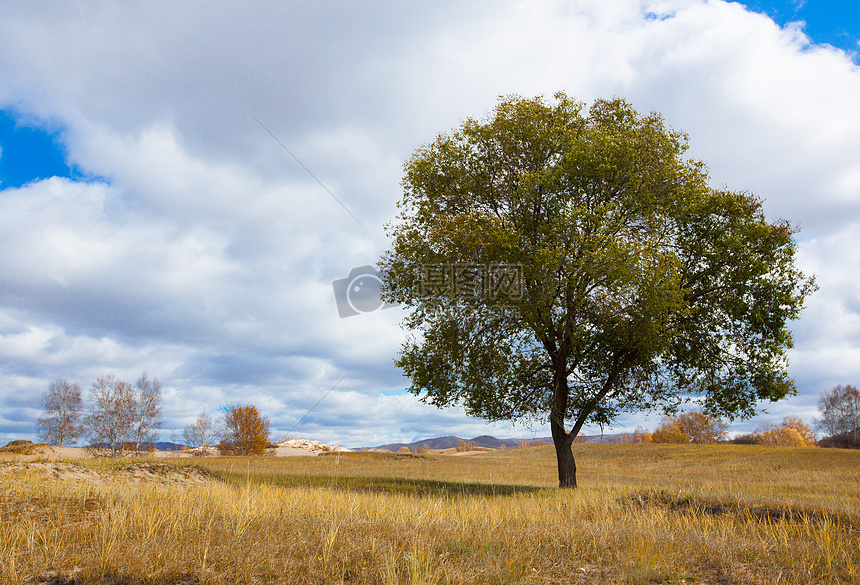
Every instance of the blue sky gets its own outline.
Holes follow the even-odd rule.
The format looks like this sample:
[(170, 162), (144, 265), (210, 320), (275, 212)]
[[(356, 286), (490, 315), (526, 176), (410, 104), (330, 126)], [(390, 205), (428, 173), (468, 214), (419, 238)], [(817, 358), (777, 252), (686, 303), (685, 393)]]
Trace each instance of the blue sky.
[(750, 10), (767, 15), (782, 27), (801, 20), (804, 24), (803, 29), (813, 43), (826, 43), (845, 51), (853, 53), (855, 62), (859, 62), (857, 56), (860, 52), (860, 11), (854, 3), (848, 1), (830, 0), (791, 0), (782, 2), (761, 0), (739, 2)]
[[(165, 440), (205, 410), (236, 402), (251, 402), (272, 419), (274, 434), (285, 433), (334, 386), (292, 434), (351, 447), (443, 435), (547, 436), (544, 425), (485, 424), (455, 409), (433, 409), (402, 392), (407, 383), (392, 363), (403, 337), (399, 308), (340, 319), (331, 283), (376, 260), (387, 244), (383, 225), (395, 218), (403, 163), (420, 143), (492, 108), (499, 94), (550, 95), (560, 89), (584, 101), (621, 94), (642, 111), (660, 110), (670, 125), (690, 133), (691, 155), (708, 162), (714, 185), (755, 192), (764, 199), (767, 214), (799, 225), (800, 264), (821, 285), (793, 330), (796, 344), (789, 357), (799, 394), (732, 428), (739, 433), (790, 414), (811, 420), (819, 393), (839, 383), (860, 383), (860, 76), (857, 54), (857, 15), (830, 3), (731, 3), (720, 0), (568, 0), (396, 3), (388, 1), (260, 2), (252, 12), (232, 3), (127, 2), (120, 10), (99, 1), (54, 6), (51, 10), (0, 0), (0, 365), (0, 441), (33, 437), (40, 396), (52, 380), (62, 377), (86, 386), (109, 371), (133, 381), (143, 370), (164, 381)], [(660, 416), (625, 415), (609, 432), (657, 425)], [(246, 106), (313, 173), (312, 177), (249, 115)]]
[(60, 132), (41, 125), (28, 125), (17, 117), (13, 111), (1, 111), (0, 116), (0, 178), (0, 188), (8, 188), (19, 187), (32, 181), (58, 176), (71, 178), (74, 174), (66, 161), (66, 153), (61, 140)]

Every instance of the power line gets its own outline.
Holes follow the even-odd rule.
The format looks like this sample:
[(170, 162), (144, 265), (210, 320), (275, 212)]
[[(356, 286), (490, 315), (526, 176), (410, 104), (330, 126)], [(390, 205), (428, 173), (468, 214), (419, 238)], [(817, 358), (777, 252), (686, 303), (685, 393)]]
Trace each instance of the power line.
[(323, 399), (341, 383), (357, 366), (359, 362), (357, 362), (323, 395), (291, 428), (284, 436), (285, 440), (289, 435), (314, 408), (321, 403)]
[(234, 97), (239, 104), (283, 149), (339, 204), (362, 228), (370, 234), (370, 230), (349, 210), (343, 202), (334, 195), (332, 191), (327, 188), (314, 173), (297, 158), (295, 154), (274, 135), (243, 103)]
[[(237, 102), (284, 150), (352, 217), (368, 234), (372, 235), (370, 231), (346, 206), (299, 158), (252, 112), (237, 98), (234, 98)], [(288, 437), (291, 432), (329, 395), (357, 366), (357, 361), (287, 432), (283, 439)]]

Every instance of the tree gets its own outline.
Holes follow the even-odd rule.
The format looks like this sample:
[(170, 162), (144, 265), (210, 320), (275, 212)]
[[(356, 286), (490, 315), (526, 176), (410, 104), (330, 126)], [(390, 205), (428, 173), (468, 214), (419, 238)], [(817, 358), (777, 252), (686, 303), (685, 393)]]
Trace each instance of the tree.
[(161, 413), (161, 399), (162, 383), (156, 378), (150, 380), (144, 371), (137, 381), (135, 388), (135, 409), (133, 415), (133, 422), (130, 440), (135, 444), (135, 450), (139, 452), (141, 445), (154, 443), (157, 437), (157, 432), (163, 424)]
[[(622, 443), (629, 444), (650, 443), (654, 443), (654, 433), (650, 433), (643, 427), (640, 426), (635, 429), (633, 433), (626, 433), (621, 436)], [(582, 437), (581, 436), (576, 438), (578, 439)]]
[(739, 436), (732, 439), (732, 443), (739, 444), (753, 444), (775, 446), (817, 446), (812, 430), (797, 416), (786, 416), (781, 424), (765, 423), (760, 424), (754, 432)]
[(807, 446), (807, 443), (798, 431), (792, 428), (781, 428), (777, 427), (764, 432), (760, 433), (761, 444), (772, 446), (779, 446), (798, 447)]
[(86, 427), (82, 423), (83, 412), (82, 389), (78, 384), (72, 384), (61, 378), (52, 383), (42, 396), (42, 404), (45, 414), (37, 420), (37, 435), (48, 444), (63, 446), (67, 444), (73, 444), (86, 433)]
[(817, 444), (812, 429), (797, 416), (790, 415), (784, 418), (779, 428), (784, 429), (791, 429), (797, 432), (802, 439), (805, 446), (813, 446)]
[(91, 409), (85, 420), (90, 432), (90, 437), (95, 443), (105, 445), (111, 450), (111, 457), (115, 456), (125, 443), (130, 441), (133, 435), (137, 409), (135, 391), (131, 385), (117, 378), (112, 373), (97, 379), (90, 389)]
[(822, 439), (817, 442), (818, 446), (822, 447), (831, 448), (856, 449), (860, 449), (860, 438), (853, 433), (840, 433)]
[(851, 385), (838, 385), (829, 391), (821, 394), (818, 403), (818, 408), (821, 418), (816, 421), (816, 427), (829, 436), (844, 435), (853, 435), (853, 443), (860, 441), (860, 390)]
[(683, 413), (675, 417), (669, 417), (664, 421), (662, 426), (654, 431), (653, 442), (666, 443), (689, 443), (702, 444), (715, 443), (725, 438), (728, 424), (716, 417), (710, 416), (700, 411), (692, 411), (688, 413)]
[(762, 444), (762, 439), (760, 435), (754, 432), (739, 435), (731, 439), (731, 443), (735, 444), (739, 444), (754, 445)]
[(233, 406), (226, 410), (224, 424), (224, 436), (218, 448), (224, 453), (239, 455), (262, 455), (265, 451), (268, 442), (270, 423), (268, 419), (260, 416), (256, 407), (251, 405)]
[(755, 432), (759, 444), (774, 446), (815, 446), (816, 442), (814, 436), (810, 427), (804, 423), (799, 417), (793, 416), (786, 416), (780, 425), (776, 425), (772, 423), (763, 423), (759, 425)]
[(457, 443), (455, 448), (456, 452), (465, 452), (474, 451), (477, 445), (475, 441), (467, 441), (460, 439), (458, 439)]
[(208, 447), (215, 437), (216, 433), (215, 425), (213, 419), (204, 410), (193, 424), (186, 426), (183, 432), (185, 442), (190, 448), (204, 447)]
[(112, 374), (98, 378), (90, 390), (92, 406), (90, 412), (85, 419), (92, 439), (97, 443), (104, 443), (111, 451), (111, 457), (116, 456), (118, 451), (128, 446), (136, 451), (140, 449), (141, 445), (154, 442), (157, 430), (162, 424), (160, 404), (162, 385), (158, 379), (149, 379), (145, 371), (139, 378), (135, 386), (117, 378)]
[(684, 432), (680, 425), (676, 421), (669, 418), (659, 427), (655, 430), (652, 436), (652, 442), (657, 443), (682, 444), (689, 444), (691, 441), (691, 436)]
[(570, 447), (585, 423), (608, 425), (622, 412), (654, 408), (673, 413), (686, 397), (703, 396), (703, 408), (720, 417), (752, 417), (760, 400), (777, 400), (796, 392), (787, 370), (786, 350), (793, 345), (786, 323), (797, 316), (815, 284), (795, 267), (794, 229), (787, 221), (767, 222), (759, 199), (752, 195), (710, 188), (704, 163), (684, 158), (687, 136), (665, 126), (660, 114), (640, 115), (624, 99), (598, 100), (588, 110), (562, 93), (553, 100), (503, 97), (488, 120), (466, 120), (459, 129), (417, 149), (406, 165), (399, 219), (388, 228), (393, 243), (380, 260), (384, 300), (402, 303), (411, 310), (403, 325), (414, 333), (403, 345), (396, 362), (411, 380), (411, 392), (437, 407), (461, 404), (469, 414), (491, 420), (548, 419), (556, 450), (560, 487), (576, 487), (576, 464)]

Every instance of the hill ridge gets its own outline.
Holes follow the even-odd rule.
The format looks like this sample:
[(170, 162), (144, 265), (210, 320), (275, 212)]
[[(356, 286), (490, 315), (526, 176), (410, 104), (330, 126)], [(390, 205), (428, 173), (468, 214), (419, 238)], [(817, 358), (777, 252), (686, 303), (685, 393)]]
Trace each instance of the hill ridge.
[[(518, 448), (523, 441), (527, 441), (534, 446), (541, 443), (553, 444), (552, 437), (520, 438), (499, 439), (490, 435), (483, 435), (467, 439), (451, 435), (424, 439), (408, 442), (399, 442), (369, 447), (360, 447), (356, 449), (362, 451), (372, 449), (384, 449), (396, 452), (405, 446), (414, 452), (420, 448), (435, 449), (447, 449), (456, 447), (459, 441), (469, 442), (474, 441), (476, 447), (481, 447), (493, 449), (498, 449), (502, 444), (507, 448)], [(622, 433), (591, 436), (592, 437), (580, 436), (592, 443), (608, 443), (621, 442)]]

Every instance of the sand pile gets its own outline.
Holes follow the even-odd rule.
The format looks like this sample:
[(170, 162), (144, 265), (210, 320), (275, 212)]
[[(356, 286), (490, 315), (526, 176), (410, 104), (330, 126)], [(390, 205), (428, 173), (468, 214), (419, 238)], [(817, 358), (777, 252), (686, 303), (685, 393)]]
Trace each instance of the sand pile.
[(95, 485), (104, 485), (108, 483), (140, 484), (145, 483), (179, 484), (183, 485), (207, 483), (220, 480), (209, 471), (195, 466), (180, 466), (154, 462), (146, 462), (136, 463), (112, 470), (97, 470), (73, 463), (55, 462), (13, 463), (0, 463), (0, 477), (7, 473), (21, 474), (30, 471), (50, 476), (58, 480), (89, 483)]
[(5, 446), (0, 448), (0, 452), (10, 453), (20, 455), (30, 455), (43, 453), (49, 449), (46, 444), (35, 444), (28, 440), (14, 440)]
[(317, 440), (312, 440), (297, 438), (288, 438), (278, 442), (278, 447), (284, 447), (294, 449), (300, 449), (312, 452), (352, 452), (351, 449), (340, 446), (329, 446)]

